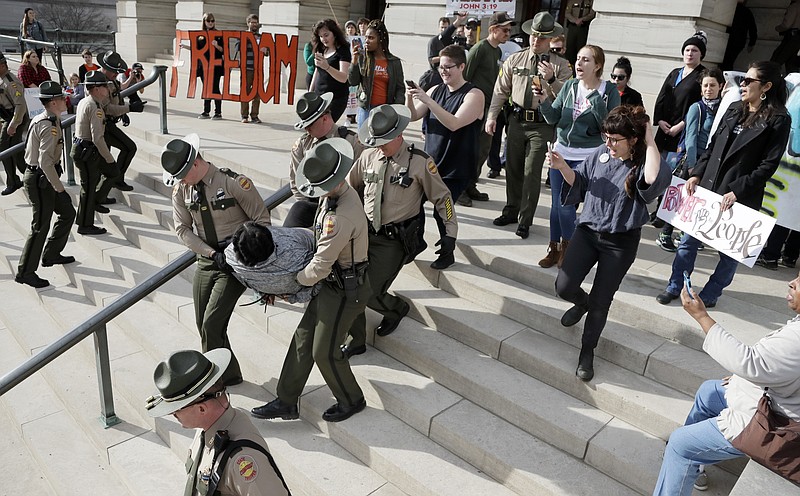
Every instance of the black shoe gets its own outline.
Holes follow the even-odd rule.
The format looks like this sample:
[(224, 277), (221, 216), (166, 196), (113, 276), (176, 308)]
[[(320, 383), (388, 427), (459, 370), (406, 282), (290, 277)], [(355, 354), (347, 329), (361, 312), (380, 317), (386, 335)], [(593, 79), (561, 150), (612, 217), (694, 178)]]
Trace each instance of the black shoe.
[(77, 230), (78, 233), (84, 235), (101, 235), (106, 233), (107, 231), (105, 228), (99, 227), (93, 225), (91, 226), (83, 227), (79, 227)]
[(477, 190), (478, 189), (474, 187), (467, 190), (466, 193), (468, 197), (472, 200), (479, 201), (488, 201), (489, 197), (487, 193), (483, 193)]
[(493, 220), (493, 224), (497, 226), (505, 226), (514, 223), (518, 222), (518, 219), (515, 217), (508, 216), (504, 214)]
[(515, 233), (515, 234), (523, 239), (524, 239), (528, 238), (529, 234), (529, 226), (522, 225), (520, 224), (517, 229)]
[(22, 187), (22, 182), (16, 182), (20, 180), (17, 179), (17, 181), (15, 181), (13, 185), (10, 185), (5, 188), (1, 193), (0, 191), (0, 195), (5, 196), (9, 195), (13, 193), (18, 189)]
[(398, 327), (400, 322), (408, 313), (410, 309), (410, 305), (403, 301), (404, 307), (400, 312), (400, 316), (396, 320), (391, 320), (385, 317), (383, 319), (380, 324), (376, 327), (375, 331), (378, 336), (384, 337), (392, 333)]
[(50, 284), (48, 280), (41, 278), (34, 272), (29, 274), (23, 275), (19, 274), (15, 276), (15, 282), (22, 284), (26, 284), (32, 287), (37, 288), (44, 288)]
[(663, 305), (667, 305), (680, 296), (676, 295), (667, 291), (665, 291), (656, 296), (656, 300)]
[(580, 379), (585, 382), (591, 381), (594, 375), (593, 364), (593, 350), (586, 350), (582, 348), (580, 353), (578, 366), (576, 370), (576, 376)]
[(795, 259), (791, 259), (786, 257), (782, 257), (780, 264), (784, 266), (790, 268), (795, 268), (797, 260), (795, 257)]
[(123, 181), (118, 183), (115, 186), (115, 188), (121, 191), (132, 191), (134, 188), (130, 185)]
[(763, 255), (759, 255), (755, 264), (756, 265), (763, 267), (770, 270), (776, 271), (778, 268), (778, 259), (770, 260), (766, 259)]
[(500, 170), (498, 170), (490, 169), (487, 173), (487, 178), (494, 179), (492, 178), (496, 178), (500, 176)]
[(97, 204), (96, 206), (95, 204), (95, 211), (102, 214), (106, 214), (110, 213), (110, 212), (109, 208), (101, 204)]
[(473, 205), (472, 201), (468, 195), (465, 192), (461, 194), (457, 200), (457, 204), (468, 207), (472, 207)]
[(584, 306), (580, 305), (574, 305), (565, 312), (560, 321), (562, 326), (566, 327), (570, 327), (574, 325), (579, 322), (582, 317), (588, 312), (588, 308)]
[(239, 385), (243, 383), (243, 379), (241, 376), (237, 376), (229, 379), (224, 380), (223, 383), (225, 387), (235, 386)]
[(435, 261), (430, 264), (430, 267), (436, 270), (444, 270), (455, 263), (454, 253), (450, 253), (448, 254), (441, 254)]
[(251, 410), (251, 415), (256, 418), (265, 419), (271, 419), (280, 418), (284, 420), (293, 420), (299, 418), (299, 412), (296, 404), (292, 405), (286, 404), (278, 398), (262, 406), (253, 408)]
[(714, 308), (716, 305), (716, 301), (712, 302), (707, 302), (701, 298), (702, 302), (703, 300), (704, 305), (707, 309)]
[(341, 407), (339, 403), (335, 404), (326, 410), (322, 415), (322, 419), (328, 422), (339, 422), (347, 419), (366, 408), (366, 402), (363, 397), (352, 406), (348, 407)]
[(117, 199), (113, 197), (107, 197), (106, 199), (99, 202), (97, 202), (101, 205), (109, 205), (117, 203)]
[(348, 359), (353, 356), (360, 355), (365, 353), (367, 349), (365, 345), (361, 345), (353, 347), (346, 345), (341, 345), (340, 348), (344, 356)]
[(61, 265), (73, 263), (75, 262), (75, 258), (72, 256), (66, 256), (60, 255), (55, 258), (51, 259), (42, 259), (42, 267), (49, 267), (55, 265)]

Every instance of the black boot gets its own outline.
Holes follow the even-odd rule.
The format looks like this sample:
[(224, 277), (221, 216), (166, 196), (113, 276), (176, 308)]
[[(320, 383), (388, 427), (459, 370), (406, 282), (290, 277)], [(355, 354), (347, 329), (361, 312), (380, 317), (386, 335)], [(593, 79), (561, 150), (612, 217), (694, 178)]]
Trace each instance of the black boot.
[(594, 375), (593, 364), (593, 349), (582, 347), (580, 353), (578, 366), (576, 372), (576, 376), (585, 382), (591, 381)]

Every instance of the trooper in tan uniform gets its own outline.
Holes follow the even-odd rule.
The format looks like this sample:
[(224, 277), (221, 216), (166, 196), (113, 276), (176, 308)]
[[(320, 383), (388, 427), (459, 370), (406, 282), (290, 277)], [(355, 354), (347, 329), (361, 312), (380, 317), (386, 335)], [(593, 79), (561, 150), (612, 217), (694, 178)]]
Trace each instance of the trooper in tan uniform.
[[(7, 60), (0, 50), (0, 120), (2, 120), (2, 127), (0, 127), (0, 153), (17, 144), (21, 143), (29, 122), (27, 107), (24, 98), (24, 86), (19, 80), (8, 68)], [(17, 171), (24, 174), (25, 168), (22, 151), (4, 159), (3, 163), (6, 174), (6, 188), (0, 193), (4, 196), (12, 193), (22, 186), (22, 182), (17, 175)]]
[(306, 196), (321, 198), (315, 221), (316, 249), (314, 256), (307, 266), (297, 274), (297, 281), (304, 286), (311, 286), (323, 280), (320, 291), (309, 303), (289, 347), (277, 386), (277, 399), (250, 411), (254, 417), (266, 419), (280, 418), (287, 420), (299, 418), (297, 403), (315, 362), (337, 402), (323, 413), (322, 419), (329, 422), (343, 421), (367, 407), (363, 394), (350, 368), (349, 362), (340, 348), (354, 319), (363, 313), (371, 291), (366, 272), (368, 249), (367, 223), (358, 193), (345, 180), (353, 161), (352, 146), (343, 138), (330, 138), (320, 143), (308, 152), (297, 171), (298, 190)]
[(186, 463), (187, 477), (184, 496), (291, 496), (290, 492), (263, 437), (244, 411), (233, 407), (221, 378), (231, 359), (231, 352), (224, 348), (210, 351), (204, 354), (193, 350), (177, 351), (157, 365), (153, 375), (155, 384), (159, 392), (146, 400), (145, 408), (151, 417), (173, 415), (184, 428), (198, 429), (189, 451)]
[(301, 120), (294, 125), (296, 130), (305, 130), (304, 134), (295, 142), (290, 154), (290, 185), (296, 201), (290, 209), (283, 223), (283, 227), (312, 227), (318, 203), (318, 198), (308, 198), (297, 190), (295, 178), (297, 168), (307, 152), (320, 142), (333, 137), (343, 138), (350, 143), (354, 151), (354, 159), (358, 158), (364, 148), (354, 132), (348, 130), (346, 126), (337, 127), (329, 110), (333, 95), (330, 91), (321, 95), (315, 92), (308, 92), (301, 96), (296, 105), (296, 113)]
[[(46, 111), (33, 118), (26, 143), (25, 160), (27, 168), (24, 178), (24, 187), (32, 206), (33, 218), (31, 224), (31, 230), (21, 254), (15, 281), (37, 288), (48, 286), (49, 282), (39, 277), (36, 272), (41, 257), (43, 266), (47, 267), (57, 264), (67, 264), (75, 261), (74, 257), (61, 254), (68, 240), (70, 230), (76, 215), (71, 199), (60, 180), (62, 169), (60, 161), (63, 149), (63, 136), (59, 114), (66, 111), (66, 97), (60, 85), (53, 81), (45, 81), (39, 87), (39, 97)], [(47, 239), (53, 212), (58, 216), (51, 237)]]
[[(444, 223), (445, 233), (437, 244), (442, 246), (436, 253), (441, 256), (430, 265), (435, 269), (443, 269), (453, 264), (458, 226), (450, 192), (442, 179), (432, 158), (403, 139), (402, 132), (410, 122), (411, 112), (405, 105), (383, 105), (372, 110), (359, 133), (359, 138), (372, 148), (363, 152), (350, 171), (348, 181), (364, 198), (364, 210), (370, 225), (369, 258), (377, 263), (369, 265), (368, 275), (373, 291), (367, 306), (383, 315), (383, 319), (375, 331), (378, 336), (386, 336), (395, 330), (410, 308), (404, 300), (387, 292), (403, 266), (426, 248), (421, 238), (424, 221), (419, 210), (424, 197), (432, 202)], [(352, 339), (342, 350), (349, 356), (366, 352), (366, 319), (363, 312), (349, 330)]]
[[(511, 55), (503, 64), (500, 75), (496, 82), (485, 126), (486, 133), (495, 133), (497, 118), (505, 103), (510, 100), (513, 104), (507, 127), (506, 176), (506, 191), (507, 199), (501, 215), (492, 221), (494, 225), (503, 226), (518, 222), (516, 234), (524, 239), (528, 236), (538, 202), (542, 181), (541, 177), (547, 142), (554, 139), (554, 126), (547, 123), (538, 108), (538, 99), (533, 98), (535, 92), (542, 91), (555, 98), (566, 80), (571, 79), (572, 73), (567, 60), (549, 51), (550, 39), (561, 34), (564, 30), (553, 18), (549, 12), (539, 12), (534, 18), (523, 23), (522, 30), (530, 36), (530, 47)], [(549, 60), (544, 60), (543, 55), (548, 55)]]
[(566, 58), (573, 66), (576, 62), (578, 51), (585, 46), (588, 38), (589, 26), (596, 14), (593, 8), (593, 0), (569, 0), (565, 13), (567, 34), (566, 43)]
[[(270, 225), (270, 215), (260, 195), (250, 179), (227, 169), (219, 169), (202, 158), (199, 152), (200, 140), (196, 133), (180, 139), (174, 139), (167, 143), (161, 156), (165, 185), (174, 186), (172, 194), (173, 216), (176, 233), (182, 243), (197, 254), (197, 265), (193, 280), (193, 297), (196, 321), (203, 351), (219, 348), (231, 348), (227, 332), (228, 325), (237, 301), (246, 288), (234, 276), (223, 252), (236, 230), (248, 220), (265, 226)], [(230, 366), (222, 378), (226, 386), (242, 383), (242, 375), (237, 358), (233, 356)]]

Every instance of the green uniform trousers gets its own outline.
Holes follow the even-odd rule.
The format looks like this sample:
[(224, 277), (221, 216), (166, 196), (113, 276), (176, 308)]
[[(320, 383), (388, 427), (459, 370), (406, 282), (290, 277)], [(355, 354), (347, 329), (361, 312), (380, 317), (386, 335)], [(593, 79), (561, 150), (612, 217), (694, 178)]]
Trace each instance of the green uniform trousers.
[[(116, 181), (119, 173), (116, 163), (107, 163), (99, 154), (87, 163), (72, 156), (79, 173), (81, 188), (80, 199), (76, 222), (79, 227), (88, 227), (94, 225), (94, 206), (106, 199), (111, 188)], [(101, 175), (105, 179), (100, 183)]]
[(202, 351), (206, 352), (213, 349), (224, 348), (231, 350), (232, 356), (230, 364), (221, 379), (226, 383), (242, 377), (241, 370), (237, 359), (231, 348), (227, 332), (230, 319), (239, 298), (246, 288), (232, 274), (219, 270), (214, 261), (199, 255), (193, 281), (193, 296), (196, 320), (196, 324), (201, 338)]
[[(17, 128), (13, 136), (8, 134), (9, 121), (2, 120), (2, 126), (0, 126), (0, 151), (4, 151), (9, 148), (22, 142), (26, 130), (30, 121), (26, 113), (22, 122)], [(13, 178), (17, 177), (15, 172), (19, 171), (22, 175), (25, 172), (24, 149), (2, 160), (6, 174), (6, 186), (13, 186), (14, 182)]]
[(368, 276), (357, 292), (357, 301), (347, 300), (344, 291), (332, 283), (324, 281), (320, 292), (310, 301), (294, 335), (286, 356), (277, 387), (277, 395), (284, 403), (296, 404), (315, 362), (340, 406), (345, 407), (353, 406), (363, 399), (363, 393), (352, 372), (348, 360), (343, 354), (340, 348), (354, 319), (363, 312), (371, 290)]
[(520, 225), (527, 226), (532, 225), (539, 198), (542, 180), (542, 170), (547, 148), (546, 143), (554, 140), (554, 126), (544, 123), (522, 122), (513, 115), (508, 119), (507, 138), (506, 165), (506, 190), (507, 200), (502, 212), (505, 216), (518, 217)]
[[(402, 242), (398, 239), (392, 239), (384, 235), (378, 235), (370, 233), (369, 238), (368, 258), (370, 262), (367, 270), (368, 278), (373, 288), (373, 292), (366, 305), (390, 320), (399, 319), (406, 303), (400, 298), (388, 293), (389, 288), (396, 278), (404, 264), (405, 252)], [(347, 344), (350, 348), (366, 345), (366, 317), (364, 311), (355, 319), (348, 332), (349, 336)]]
[[(41, 173), (28, 169), (24, 175), (23, 184), (32, 206), (33, 218), (31, 224), (31, 231), (26, 240), (19, 262), (18, 275), (22, 276), (34, 273), (37, 269), (42, 255), (47, 259), (55, 259), (60, 255), (67, 243), (71, 227), (75, 219), (76, 212), (71, 202), (67, 203), (58, 198), (54, 189)], [(51, 236), (47, 238), (52, 217), (55, 211), (57, 218)], [(44, 187), (39, 186), (40, 179), (46, 183)]]
[[(137, 147), (134, 141), (122, 130), (115, 124), (110, 123), (106, 125), (104, 136), (107, 145), (118, 149), (119, 153), (117, 156), (117, 165), (119, 170), (119, 174), (115, 181), (112, 182), (112, 185), (124, 182), (124, 176), (130, 165), (137, 151)], [(101, 202), (106, 197), (100, 197)]]

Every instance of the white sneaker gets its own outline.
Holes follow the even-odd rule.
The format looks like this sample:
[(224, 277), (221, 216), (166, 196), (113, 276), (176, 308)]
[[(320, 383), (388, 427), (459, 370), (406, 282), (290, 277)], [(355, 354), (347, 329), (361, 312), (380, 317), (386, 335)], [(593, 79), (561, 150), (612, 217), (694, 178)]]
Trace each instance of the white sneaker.
[(707, 474), (703, 470), (699, 475), (694, 484), (694, 489), (701, 491), (706, 491), (708, 488), (708, 478)]

